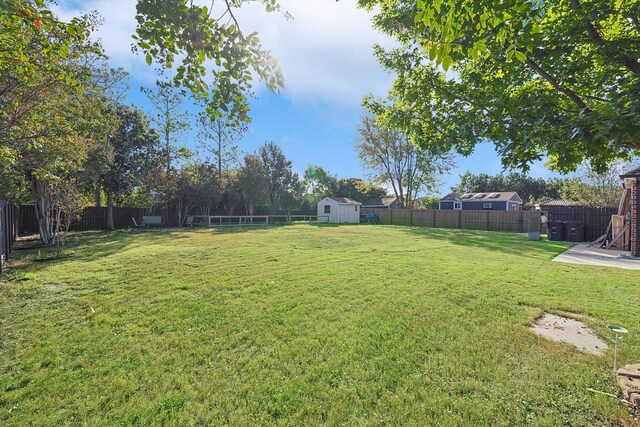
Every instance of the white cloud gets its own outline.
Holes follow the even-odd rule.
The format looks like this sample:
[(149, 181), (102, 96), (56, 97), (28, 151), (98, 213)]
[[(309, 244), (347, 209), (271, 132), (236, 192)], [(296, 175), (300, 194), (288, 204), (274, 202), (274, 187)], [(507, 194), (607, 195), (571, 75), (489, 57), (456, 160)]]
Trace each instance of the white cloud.
[(271, 50), (280, 63), (286, 81), (284, 94), (296, 101), (321, 101), (349, 106), (358, 105), (364, 95), (371, 92), (380, 96), (389, 88), (392, 78), (383, 71), (371, 53), (374, 42), (389, 47), (393, 42), (371, 27), (371, 16), (364, 11), (357, 9), (355, 0), (348, 1), (320, 0), (281, 0), (282, 9), (291, 13), (295, 19), (285, 20), (281, 14), (265, 14), (260, 4), (250, 4), (239, 10), (238, 16), (244, 31), (258, 31), (265, 47)]
[[(262, 3), (248, 3), (235, 12), (244, 32), (258, 31), (264, 47), (272, 52), (279, 62), (285, 77), (284, 96), (296, 102), (324, 102), (346, 107), (359, 105), (364, 95), (371, 92), (378, 95), (384, 95), (392, 80), (377, 63), (372, 53), (372, 44), (377, 43), (388, 46), (392, 41), (371, 28), (371, 16), (364, 11), (357, 9), (355, 0), (281, 0), (282, 9), (291, 13), (295, 18), (287, 21), (281, 13), (267, 13)], [(113, 66), (122, 66), (138, 80), (150, 83), (156, 79), (154, 70), (146, 64), (144, 57), (131, 53), (132, 35), (136, 29), (135, 12), (136, 0), (88, 0), (77, 2), (64, 2), (54, 9), (61, 18), (68, 19), (81, 13), (95, 10), (102, 16), (103, 24), (96, 33), (96, 37), (100, 38)], [(258, 93), (263, 89), (256, 87)]]
[(83, 13), (97, 11), (100, 16), (102, 23), (92, 37), (100, 40), (105, 52), (109, 58), (109, 62), (112, 67), (122, 67), (136, 79), (149, 84), (154, 82), (157, 78), (154, 69), (147, 65), (143, 56), (134, 54), (131, 49), (133, 41), (132, 36), (135, 32), (137, 24), (135, 18), (137, 0), (90, 0), (78, 2), (62, 2), (51, 9), (63, 20), (68, 20)]

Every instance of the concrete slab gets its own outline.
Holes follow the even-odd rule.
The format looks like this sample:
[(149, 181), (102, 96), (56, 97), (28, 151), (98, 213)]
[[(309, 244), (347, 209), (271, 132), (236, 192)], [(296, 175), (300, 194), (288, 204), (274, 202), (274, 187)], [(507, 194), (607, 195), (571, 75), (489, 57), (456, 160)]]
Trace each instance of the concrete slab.
[(609, 250), (596, 247), (589, 247), (589, 243), (580, 243), (575, 246), (570, 248), (566, 251), (554, 258), (552, 261), (575, 264), (590, 265), (612, 267), (626, 269), (635, 269), (640, 270), (640, 259), (630, 258), (630, 251), (622, 251), (613, 249)]
[(582, 351), (592, 354), (599, 355), (603, 355), (608, 347), (606, 343), (595, 335), (588, 326), (578, 320), (567, 318), (546, 313), (533, 324), (529, 327), (536, 333), (554, 341), (559, 341), (568, 343), (573, 345)]

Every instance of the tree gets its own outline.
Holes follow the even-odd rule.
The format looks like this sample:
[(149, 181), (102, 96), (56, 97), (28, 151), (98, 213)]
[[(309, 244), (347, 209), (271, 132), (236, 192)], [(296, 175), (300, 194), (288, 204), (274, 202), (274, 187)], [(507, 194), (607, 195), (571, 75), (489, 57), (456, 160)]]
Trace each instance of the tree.
[(334, 194), (340, 197), (346, 197), (356, 201), (364, 202), (373, 198), (384, 197), (387, 193), (385, 189), (373, 183), (366, 182), (358, 178), (340, 178), (337, 183), (337, 188)]
[(380, 128), (371, 117), (364, 116), (358, 131), (360, 135), (355, 146), (357, 154), (364, 166), (371, 170), (373, 179), (380, 184), (387, 184), (391, 186), (402, 207), (412, 207), (417, 195), (426, 192), (434, 191), (437, 187), (439, 176), (450, 169), (452, 163), (449, 155), (435, 154), (418, 148), (399, 132)]
[(198, 117), (199, 132), (198, 133), (200, 144), (213, 158), (217, 165), (218, 176), (222, 176), (223, 169), (228, 171), (230, 163), (236, 160), (237, 148), (233, 144), (239, 140), (248, 129), (245, 124), (235, 124), (229, 120), (228, 115), (223, 115), (212, 121), (210, 117), (205, 113), (200, 113)]
[[(553, 0), (549, 1), (507, 0), (398, 1), (360, 0), (359, 5), (369, 10), (379, 10), (374, 20), (375, 27), (399, 40), (401, 48), (386, 51), (378, 46), (376, 52), (383, 66), (398, 75), (386, 101), (366, 100), (372, 110), (382, 109), (390, 123), (422, 147), (446, 152), (453, 148), (466, 156), (478, 142), (489, 140), (494, 142), (505, 167), (527, 169), (532, 162), (547, 156), (555, 169), (566, 172), (573, 170), (585, 160), (601, 173), (614, 158), (627, 158), (640, 147), (640, 99), (637, 95), (640, 84), (640, 50), (637, 45), (640, 34), (640, 3), (636, 1), (604, 0)], [(421, 138), (425, 132), (431, 137)]]
[(271, 141), (266, 141), (259, 149), (259, 156), (265, 167), (268, 179), (268, 196), (269, 208), (273, 213), (280, 209), (290, 207), (294, 198), (293, 193), (297, 190), (298, 180), (297, 176), (292, 171), (292, 162), (286, 159), (282, 150), (278, 145)]
[[(224, 113), (228, 113), (231, 120), (237, 122), (248, 122), (248, 100), (252, 87), (252, 78), (256, 74), (272, 92), (283, 86), (283, 78), (276, 61), (260, 44), (257, 33), (244, 34), (233, 11), (247, 0), (226, 0), (215, 8), (215, 1), (209, 7), (179, 0), (138, 0), (136, 18), (138, 25), (134, 38), (136, 42), (135, 50), (144, 54), (148, 64), (155, 63), (162, 70), (172, 67), (178, 61), (173, 81), (175, 85), (189, 89), (194, 97), (205, 104), (207, 113), (213, 122)], [(265, 5), (268, 12), (280, 10), (276, 0), (259, 0)], [(207, 70), (208, 63), (216, 64), (213, 69)]]
[(35, 206), (41, 240), (45, 244), (54, 243), (56, 231), (55, 224), (56, 202), (51, 191), (83, 162), (92, 146), (101, 142), (112, 124), (108, 117), (103, 116), (104, 92), (94, 78), (94, 64), (101, 54), (99, 45), (87, 40), (96, 22), (95, 17), (90, 15), (72, 19), (69, 23), (61, 22), (40, 2), (24, 2), (7, 0), (0, 18), (0, 85), (0, 162), (12, 169), (11, 176), (22, 176), (21, 188), (29, 187)]
[(169, 83), (165, 81), (156, 81), (156, 89), (152, 89), (143, 87), (140, 90), (146, 95), (154, 110), (155, 114), (150, 118), (162, 138), (164, 145), (163, 150), (165, 169), (168, 175), (171, 170), (173, 160), (179, 156), (179, 150), (178, 141), (190, 127), (188, 119), (188, 114), (182, 109), (182, 105), (185, 95), (184, 91), (178, 90)]
[(614, 162), (605, 173), (598, 173), (587, 164), (583, 165), (579, 170), (579, 176), (565, 180), (561, 190), (561, 195), (563, 199), (579, 202), (590, 206), (611, 207), (618, 207), (621, 197), (623, 189), (620, 175), (634, 168), (633, 164), (622, 162)]
[(98, 180), (105, 192), (107, 201), (107, 215), (106, 228), (111, 231), (114, 227), (113, 214), (114, 196), (118, 197), (142, 184), (142, 177), (161, 164), (160, 153), (158, 149), (159, 137), (155, 130), (150, 127), (149, 120), (143, 112), (135, 108), (122, 105), (114, 105), (110, 107), (112, 114), (118, 118), (119, 124), (117, 129), (106, 138), (112, 151), (112, 155), (109, 161), (102, 164), (103, 171), (99, 176)]
[(209, 216), (213, 208), (217, 207), (220, 201), (222, 192), (221, 181), (216, 168), (213, 164), (206, 162), (195, 162), (189, 165), (195, 181), (195, 200), (194, 204), (199, 207), (200, 214)]
[(79, 219), (84, 210), (89, 204), (88, 200), (82, 193), (79, 187), (76, 179), (69, 177), (69, 179), (60, 182), (53, 191), (53, 195), (56, 205), (56, 235), (58, 235), (57, 243), (60, 253), (63, 251), (70, 228), (73, 223)]
[(315, 206), (318, 201), (328, 196), (335, 195), (338, 188), (338, 181), (336, 177), (323, 169), (322, 167), (315, 165), (309, 165), (304, 173), (302, 186), (304, 187), (307, 200), (310, 206)]
[(268, 180), (267, 171), (259, 156), (250, 154), (244, 157), (244, 163), (240, 169), (238, 175), (238, 187), (242, 193), (247, 215), (253, 216), (257, 207), (261, 204), (265, 203), (268, 199)]

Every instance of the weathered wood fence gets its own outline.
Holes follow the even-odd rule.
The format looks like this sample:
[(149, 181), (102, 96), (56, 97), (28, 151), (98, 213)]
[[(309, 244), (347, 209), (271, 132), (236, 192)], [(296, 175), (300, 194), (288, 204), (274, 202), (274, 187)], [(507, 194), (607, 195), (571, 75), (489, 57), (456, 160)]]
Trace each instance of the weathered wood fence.
[[(147, 215), (155, 215), (162, 216), (164, 222), (167, 223), (167, 216), (164, 209), (155, 209), (153, 213), (149, 213), (147, 208), (114, 207), (114, 227), (117, 229), (123, 229), (133, 226), (132, 216), (138, 223), (142, 223), (142, 216)], [(106, 227), (107, 212), (106, 207), (88, 207), (83, 212), (79, 220), (72, 225), (71, 230), (77, 231), (98, 230), (104, 230)], [(34, 205), (22, 205), (19, 210), (19, 234), (24, 235), (38, 233), (38, 227)], [(170, 209), (168, 218), (170, 226), (177, 226), (178, 221), (177, 214)]]
[(608, 207), (579, 207), (557, 206), (550, 206), (546, 208), (548, 221), (580, 221), (585, 224), (584, 233), (585, 240), (590, 241), (595, 240), (606, 232), (608, 225), (611, 220), (611, 215), (618, 214), (618, 208)]
[(0, 198), (0, 273), (3, 269), (4, 263), (9, 257), (12, 250), (13, 244), (17, 236), (17, 207), (14, 205)]
[(530, 222), (537, 230), (541, 220), (541, 213), (536, 211), (495, 211), (491, 210), (481, 211), (458, 211), (411, 209), (361, 209), (361, 215), (373, 212), (379, 216), (381, 223), (386, 224), (441, 228), (446, 228), (493, 231), (516, 232), (520, 233), (527, 232)]

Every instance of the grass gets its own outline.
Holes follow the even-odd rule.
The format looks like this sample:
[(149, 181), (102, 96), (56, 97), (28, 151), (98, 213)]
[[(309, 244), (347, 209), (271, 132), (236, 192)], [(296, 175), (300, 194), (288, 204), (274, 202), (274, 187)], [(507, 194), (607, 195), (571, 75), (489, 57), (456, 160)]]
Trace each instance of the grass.
[[(631, 330), (621, 347), (621, 363), (637, 362), (640, 357), (639, 316), (640, 290), (636, 271), (549, 262), (567, 246), (560, 242), (528, 241), (525, 235), (387, 226), (293, 226), (220, 231), (212, 230), (83, 234), (70, 242), (77, 257), (54, 263), (22, 262), (0, 286), (0, 425), (383, 425), (603, 425), (629, 422), (630, 418), (615, 399), (586, 391), (588, 387), (616, 394), (610, 350), (605, 357), (582, 354), (570, 346), (536, 337), (526, 326), (544, 311), (565, 312), (589, 316), (589, 323), (604, 337), (609, 323), (622, 324)], [(27, 260), (36, 253), (20, 252)]]

